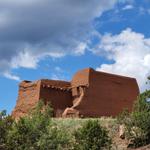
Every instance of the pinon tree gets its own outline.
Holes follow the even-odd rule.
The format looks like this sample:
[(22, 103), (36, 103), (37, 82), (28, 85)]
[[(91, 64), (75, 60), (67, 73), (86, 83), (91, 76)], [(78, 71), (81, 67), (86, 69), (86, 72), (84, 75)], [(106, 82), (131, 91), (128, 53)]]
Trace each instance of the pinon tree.
[[(145, 92), (141, 93), (137, 99), (137, 100), (134, 106), (133, 112), (131, 114), (127, 114), (123, 117), (122, 118), (122, 123), (124, 123), (126, 128), (126, 136), (131, 142), (130, 141), (130, 146), (134, 147), (138, 147), (143, 146), (149, 144), (150, 144), (150, 89), (147, 89)], [(148, 77), (148, 82), (146, 83), (150, 85), (150, 77)]]
[(13, 150), (17, 148), (17, 150), (39, 149), (38, 144), (37, 144), (41, 136), (45, 133), (47, 133), (47, 127), (50, 123), (51, 125), (51, 116), (52, 112), (51, 107), (50, 108), (48, 104), (46, 107), (42, 101), (40, 101), (33, 111), (32, 109), (31, 113), (27, 116), (21, 118), (13, 123), (11, 128), (8, 132), (7, 137), (7, 149), (9, 150)]

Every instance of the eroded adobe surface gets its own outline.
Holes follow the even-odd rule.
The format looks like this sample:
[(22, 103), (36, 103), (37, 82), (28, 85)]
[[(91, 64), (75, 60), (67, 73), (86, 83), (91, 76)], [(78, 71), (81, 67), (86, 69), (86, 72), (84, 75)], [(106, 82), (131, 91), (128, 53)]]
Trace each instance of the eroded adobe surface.
[(119, 114), (123, 109), (128, 108), (131, 112), (133, 104), (137, 97), (139, 93), (139, 89), (137, 84), (136, 79), (132, 78), (115, 75), (102, 72), (98, 72), (92, 69), (93, 68), (89, 68), (80, 71), (75, 74), (71, 82), (62, 81), (48, 80), (41, 80), (33, 82), (28, 81), (24, 81), (20, 84), (19, 89), (19, 93), (17, 103), (15, 108), (12, 114), (15, 118), (17, 118), (28, 113), (30, 109), (34, 107), (37, 102), (41, 99), (46, 103), (46, 102), (50, 101), (54, 110), (54, 117), (90, 117), (111, 116), (115, 116)]
[(16, 118), (18, 118), (25, 115), (35, 106), (39, 99), (40, 89), (40, 87), (41, 81), (29, 82), (31, 81), (24, 81), (20, 83), (19, 88), (18, 98), (16, 106), (12, 113), (12, 115)]

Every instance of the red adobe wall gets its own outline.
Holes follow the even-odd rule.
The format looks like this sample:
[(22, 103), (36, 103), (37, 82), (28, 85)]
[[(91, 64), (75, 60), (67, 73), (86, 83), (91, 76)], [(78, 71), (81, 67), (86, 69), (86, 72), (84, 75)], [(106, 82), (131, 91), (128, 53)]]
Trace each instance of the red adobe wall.
[(15, 108), (12, 113), (13, 117), (18, 118), (24, 115), (28, 114), (31, 108), (35, 107), (37, 102), (42, 98), (45, 102), (45, 103), (50, 101), (54, 110), (54, 117), (60, 117), (63, 113), (63, 117), (72, 116), (94, 117), (107, 116), (115, 116), (119, 114), (123, 109), (128, 108), (131, 112), (133, 104), (137, 97), (139, 93), (139, 89), (137, 83), (135, 79), (106, 73), (96, 71), (90, 68), (88, 68), (77, 72), (74, 76), (71, 82), (51, 80), (41, 80), (33, 82), (28, 81), (24, 81), (20, 83), (19, 87), (19, 91), (17, 103)]
[(89, 83), (89, 72), (90, 68), (86, 68), (88, 69), (84, 69), (79, 71), (74, 75), (72, 79), (71, 84), (72, 87), (76, 87), (82, 85), (88, 85)]
[(61, 81), (49, 80), (40, 80), (35, 82), (25, 81), (21, 82), (19, 86), (19, 90), (17, 103), (12, 113), (12, 116), (17, 119), (18, 118), (27, 114), (28, 114), (31, 109), (34, 108), (39, 100), (45, 100), (43, 101), (48, 102), (50, 101), (54, 110), (54, 116), (60, 117), (65, 108), (68, 107), (72, 106), (72, 96), (70, 86), (70, 82)]
[(90, 76), (89, 81), (89, 86), (85, 91), (85, 95), (81, 103), (75, 108), (81, 112), (79, 113), (85, 117), (90, 117), (109, 116), (115, 116), (119, 114), (123, 109), (128, 108), (130, 112), (131, 111), (133, 106), (133, 104), (137, 97), (139, 93), (139, 89), (136, 80), (133, 78), (124, 77), (106, 73), (94, 71), (92, 68), (89, 72)]
[(31, 81), (24, 81), (20, 83), (19, 88), (18, 98), (17, 103), (12, 113), (12, 116), (16, 118), (16, 119), (27, 114), (31, 109), (31, 108), (35, 107), (36, 103), (38, 102), (39, 98), (40, 89), (41, 81), (29, 82)]
[(50, 102), (52, 105), (52, 107), (54, 111), (54, 116), (59, 117), (61, 117), (62, 113), (65, 109), (65, 108), (73, 106), (72, 105), (72, 97), (71, 90), (68, 90), (68, 87), (70, 87), (70, 82), (60, 81), (43, 80), (42, 81), (42, 85), (43, 85), (45, 86), (41, 86), (40, 95), (40, 99), (42, 99), (46, 102)]

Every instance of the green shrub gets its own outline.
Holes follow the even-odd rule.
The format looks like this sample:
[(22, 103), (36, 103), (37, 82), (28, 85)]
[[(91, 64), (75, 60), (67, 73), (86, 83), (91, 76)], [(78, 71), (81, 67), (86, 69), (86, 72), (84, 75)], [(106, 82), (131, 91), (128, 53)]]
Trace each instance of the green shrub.
[(128, 110), (128, 109), (124, 109), (117, 117), (117, 123), (123, 125), (121, 124), (126, 124), (126, 120), (127, 122), (130, 116), (130, 114)]
[(12, 127), (9, 131), (7, 137), (7, 143), (8, 149), (13, 150), (13, 149), (22, 150), (32, 150), (39, 149), (38, 144), (37, 144), (40, 138), (43, 134), (47, 133), (47, 127), (50, 123), (51, 125), (51, 108), (47, 105), (46, 107), (41, 101), (38, 105), (30, 115), (19, 119), (19, 120), (13, 123)]
[[(0, 149), (5, 150), (99, 150), (104, 148), (109, 149), (111, 146), (111, 140), (108, 135), (108, 131), (100, 125), (98, 120), (79, 120), (81, 119), (75, 120), (71, 120), (75, 122), (70, 124), (67, 119), (62, 123), (58, 122), (61, 120), (51, 118), (52, 114), (52, 110), (50, 105), (46, 105), (42, 102), (40, 102), (31, 113), (27, 116), (23, 117), (16, 121), (13, 120), (10, 116), (6, 116), (5, 112), (0, 113)], [(74, 128), (74, 123), (77, 125)]]
[(7, 116), (6, 113), (6, 111), (2, 111), (1, 113), (0, 111), (0, 149), (5, 149), (6, 150), (7, 148), (7, 143), (6, 145), (7, 141), (7, 136), (8, 132), (10, 129), (14, 121), (11, 116)]
[(28, 116), (20, 118), (19, 120), (14, 122), (12, 126), (9, 130), (7, 136), (7, 149), (10, 150), (59, 150), (68, 150), (73, 149), (73, 145), (75, 145), (71, 143), (72, 138), (68, 132), (60, 127), (59, 127), (54, 123), (53, 123), (51, 118), (52, 114), (52, 110), (50, 105), (45, 106), (43, 102), (40, 102), (35, 108)]
[(76, 131), (75, 131), (74, 135), (75, 137), (75, 141), (76, 149), (81, 150), (99, 150), (105, 148), (109, 149), (111, 145), (111, 140), (108, 135), (108, 132), (102, 127), (100, 125), (98, 121), (99, 120), (90, 120), (88, 121), (80, 128)]
[(60, 128), (59, 129), (55, 123), (53, 126), (49, 126), (48, 128), (48, 132), (42, 135), (38, 143), (39, 147), (40, 150), (69, 150), (73, 149), (73, 143), (71, 143), (71, 138), (73, 138), (69, 136), (68, 132), (67, 132), (64, 130)]
[(134, 148), (142, 146), (149, 144), (150, 144), (150, 102), (147, 101), (147, 100), (150, 96), (150, 91), (146, 91), (140, 95), (137, 100), (134, 106), (133, 112), (127, 115), (124, 115), (124, 113), (120, 119), (121, 120), (120, 123), (125, 125), (126, 131), (126, 136), (128, 140), (130, 140), (129, 148), (130, 147), (134, 147)]

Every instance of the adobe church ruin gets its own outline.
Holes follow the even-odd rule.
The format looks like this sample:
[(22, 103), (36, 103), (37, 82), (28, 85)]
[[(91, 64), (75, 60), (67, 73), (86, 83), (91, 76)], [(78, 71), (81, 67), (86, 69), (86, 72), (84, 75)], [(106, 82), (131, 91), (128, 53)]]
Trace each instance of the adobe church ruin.
[(39, 100), (44, 100), (45, 103), (50, 101), (54, 110), (54, 117), (90, 117), (111, 116), (115, 116), (119, 114), (123, 109), (128, 108), (131, 112), (133, 104), (137, 97), (139, 93), (139, 89), (137, 84), (136, 79), (107, 73), (95, 71), (93, 68), (89, 68), (77, 72), (74, 76), (71, 82), (51, 80), (44, 79), (32, 82), (30, 81), (24, 81), (20, 83), (19, 90), (19, 94), (16, 106), (12, 114), (16, 118), (24, 115), (28, 113), (30, 109), (34, 107)]

